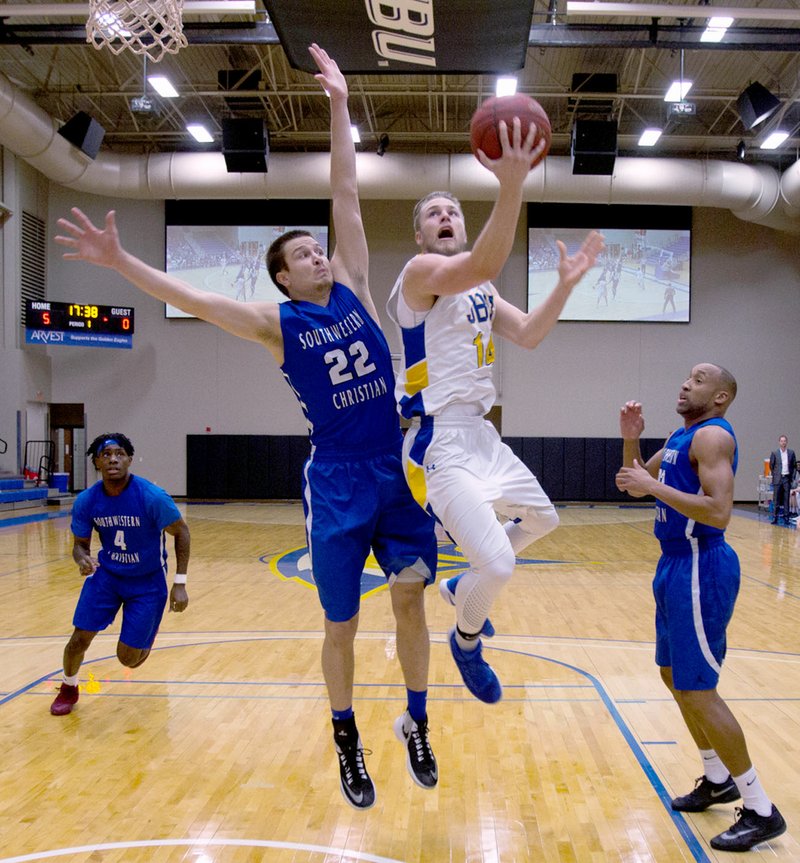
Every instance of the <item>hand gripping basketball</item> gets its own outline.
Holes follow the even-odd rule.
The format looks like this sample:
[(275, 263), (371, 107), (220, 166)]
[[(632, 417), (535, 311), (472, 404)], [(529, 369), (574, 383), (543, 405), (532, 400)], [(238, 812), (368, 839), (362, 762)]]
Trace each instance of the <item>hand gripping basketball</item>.
[(483, 102), (472, 116), (470, 124), (470, 143), (473, 154), (477, 156), (477, 150), (482, 150), (488, 158), (494, 160), (502, 156), (502, 148), (499, 135), (499, 124), (501, 120), (505, 121), (510, 132), (515, 116), (520, 119), (523, 138), (527, 133), (530, 123), (534, 123), (536, 127), (535, 145), (543, 138), (546, 146), (531, 167), (535, 167), (548, 153), (551, 141), (551, 126), (548, 116), (540, 104), (532, 98), (522, 93), (508, 96), (492, 97)]

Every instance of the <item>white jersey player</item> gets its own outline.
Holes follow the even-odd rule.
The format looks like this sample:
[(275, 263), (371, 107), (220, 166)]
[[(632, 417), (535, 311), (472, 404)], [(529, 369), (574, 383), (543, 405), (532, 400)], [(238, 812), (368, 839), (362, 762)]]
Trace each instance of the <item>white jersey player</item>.
[[(416, 241), (422, 253), (407, 263), (394, 286), (387, 310), (401, 330), (403, 353), (396, 392), (401, 413), (413, 421), (404, 441), (404, 468), (412, 492), (420, 505), (435, 515), (469, 560), (470, 570), (440, 584), (442, 595), (457, 608), (457, 626), (450, 632), (450, 648), (467, 687), (479, 699), (491, 703), (502, 698), (502, 689), (495, 674), (482, 657), (480, 635), (494, 632), (487, 619), (493, 601), (514, 570), (516, 553), (559, 525), (555, 509), (531, 472), (502, 442), (495, 428), (483, 418), (495, 399), (492, 369), (494, 359), (493, 331), (523, 347), (534, 348), (555, 323), (573, 287), (593, 264), (603, 247), (602, 237), (593, 231), (576, 254), (570, 257), (560, 242), (559, 284), (533, 312), (525, 314), (502, 298), (492, 284), (511, 250), (520, 208), (522, 183), (539, 154), (533, 126), (523, 135), (517, 119), (511, 131), (501, 124), (502, 157), (493, 161), (481, 154), (481, 162), (499, 178), (500, 190), (493, 211), (470, 252), (466, 250), (464, 218), (459, 201), (447, 192), (434, 192), (417, 203), (414, 213)], [(495, 510), (510, 517), (502, 526)]]

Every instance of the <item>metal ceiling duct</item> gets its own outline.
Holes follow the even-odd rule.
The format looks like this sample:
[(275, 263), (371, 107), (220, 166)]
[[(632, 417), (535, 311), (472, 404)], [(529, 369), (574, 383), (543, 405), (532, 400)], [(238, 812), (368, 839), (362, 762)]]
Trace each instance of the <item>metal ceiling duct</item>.
[[(229, 174), (221, 152), (169, 153), (145, 155), (126, 155), (102, 152), (91, 162), (57, 133), (59, 124), (4, 76), (0, 75), (0, 143), (53, 181), (68, 188), (112, 198), (168, 199), (173, 198), (316, 198), (329, 196), (329, 161), (327, 153), (272, 154), (269, 174)], [(782, 176), (770, 166), (721, 161), (656, 158), (617, 158), (613, 175), (572, 176), (570, 157), (550, 157), (530, 176), (524, 187), (525, 201), (625, 204), (656, 204), (727, 208), (741, 219), (791, 233), (800, 233), (800, 172), (796, 163)], [(465, 200), (494, 200), (497, 180), (470, 155), (431, 155), (393, 154), (391, 158), (381, 158), (372, 152), (358, 155), (359, 190), (364, 199), (412, 200), (436, 188), (446, 188)]]

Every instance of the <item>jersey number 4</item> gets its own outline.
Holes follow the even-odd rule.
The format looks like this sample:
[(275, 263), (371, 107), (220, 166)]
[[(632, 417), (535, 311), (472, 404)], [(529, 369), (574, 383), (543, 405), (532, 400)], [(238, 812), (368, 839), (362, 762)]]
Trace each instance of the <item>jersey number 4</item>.
[(329, 366), (329, 374), (331, 382), (334, 386), (346, 383), (357, 377), (362, 377), (373, 373), (376, 369), (375, 364), (369, 360), (369, 355), (366, 345), (360, 340), (351, 344), (348, 348), (347, 353), (341, 349), (337, 349), (327, 352), (324, 356), (325, 363)]

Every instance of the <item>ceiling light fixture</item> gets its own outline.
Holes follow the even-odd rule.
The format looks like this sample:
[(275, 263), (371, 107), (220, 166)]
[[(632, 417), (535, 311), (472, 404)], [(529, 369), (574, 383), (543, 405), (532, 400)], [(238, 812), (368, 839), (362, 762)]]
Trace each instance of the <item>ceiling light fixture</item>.
[(517, 89), (517, 78), (510, 76), (502, 76), (497, 78), (495, 92), (497, 97), (512, 95), (516, 93)]
[(361, 141), (360, 135), (358, 129), (355, 125), (351, 125), (350, 130), (352, 139), (354, 143), (360, 143)]
[(789, 133), (790, 132), (778, 129), (770, 133), (760, 145), (760, 149), (767, 150), (773, 150), (780, 146), (789, 137)]
[(726, 31), (733, 23), (734, 19), (730, 17), (716, 16), (709, 19), (707, 26), (700, 37), (700, 42), (716, 43), (720, 42), (724, 36)]
[(662, 134), (662, 129), (658, 128), (647, 128), (642, 133), (638, 141), (638, 145), (644, 147), (649, 147), (654, 146), (661, 136)]
[(187, 124), (186, 129), (194, 138), (198, 143), (210, 143), (214, 141), (213, 137), (204, 125), (200, 124)]
[(677, 80), (672, 82), (664, 97), (664, 101), (669, 102), (681, 102), (691, 89), (693, 82), (691, 81), (679, 81)]
[(161, 96), (165, 98), (176, 98), (179, 94), (167, 77), (162, 75), (150, 75), (147, 80), (156, 92)]

